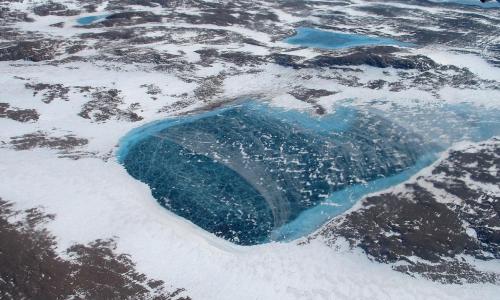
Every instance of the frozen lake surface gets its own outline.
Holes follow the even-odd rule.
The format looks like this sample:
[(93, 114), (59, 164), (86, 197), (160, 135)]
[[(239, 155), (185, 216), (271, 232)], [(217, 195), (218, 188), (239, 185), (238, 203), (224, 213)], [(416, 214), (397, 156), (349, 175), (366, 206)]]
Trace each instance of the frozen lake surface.
[(77, 19), (77, 23), (80, 25), (89, 25), (95, 22), (103, 19), (106, 18), (107, 15), (97, 15), (95, 16), (90, 16), (82, 17)]
[(284, 240), (309, 234), (328, 219), (345, 211), (364, 195), (400, 183), (433, 161), (435, 146), (426, 143), (416, 134), (377, 114), (348, 107), (339, 107), (334, 114), (320, 117), (292, 110), (287, 111), (251, 102), (193, 116), (181, 117), (153, 123), (134, 130), (122, 139), (118, 155), (128, 172), (135, 178), (146, 183), (151, 187), (153, 195), (161, 205), (210, 232), (238, 244), (249, 245), (276, 240)]
[(466, 140), (481, 141), (500, 134), (500, 112), (462, 104), (410, 111), (384, 112), (356, 109), (347, 105), (337, 107), (334, 113), (319, 117), (295, 110), (285, 110), (250, 101), (243, 104), (226, 107), (212, 111), (158, 121), (133, 130), (121, 140), (118, 155), (119, 160), (133, 177), (149, 185), (154, 196), (161, 205), (206, 230), (237, 244), (250, 245), (274, 241), (292, 240), (310, 234), (328, 220), (346, 211), (367, 194), (383, 190), (403, 182), (436, 160), (438, 153), (458, 141)]
[(357, 34), (351, 34), (310, 28), (302, 27), (297, 29), (296, 35), (288, 38), (284, 41), (290, 44), (310, 47), (328, 49), (338, 49), (362, 46), (376, 46), (385, 45), (400, 46), (404, 47), (411, 46), (411, 44), (388, 38), (375, 37)]

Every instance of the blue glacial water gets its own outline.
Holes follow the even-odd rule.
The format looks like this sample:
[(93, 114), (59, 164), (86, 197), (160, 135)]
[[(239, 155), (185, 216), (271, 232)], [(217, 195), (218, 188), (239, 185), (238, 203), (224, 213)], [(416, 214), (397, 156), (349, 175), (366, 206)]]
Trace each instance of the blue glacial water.
[(161, 205), (208, 231), (237, 244), (250, 245), (298, 237), (308, 234), (330, 218), (348, 209), (364, 195), (402, 182), (433, 161), (436, 147), (424, 141), (412, 132), (377, 114), (348, 107), (338, 107), (335, 113), (324, 117), (317, 117), (301, 112), (274, 108), (255, 102), (242, 104), (196, 115), (169, 119), (152, 123), (132, 131), (121, 140), (117, 155), (119, 160), (133, 177), (149, 185), (153, 195)]
[(333, 217), (341, 214), (348, 210), (357, 202), (370, 193), (381, 191), (406, 181), (421, 170), (430, 165), (438, 158), (437, 152), (430, 151), (419, 158), (414, 165), (403, 171), (395, 175), (378, 179), (365, 183), (355, 184), (339, 191), (333, 192), (327, 199), (316, 206), (303, 212), (294, 220), (276, 229), (271, 233), (269, 241), (289, 241), (300, 238), (315, 231)]
[(500, 8), (500, 3), (495, 0), (483, 3), (479, 0), (430, 0), (431, 2), (449, 4), (459, 4), (467, 6), (475, 6), (485, 8)]
[(97, 15), (93, 16), (88, 16), (79, 18), (76, 20), (79, 25), (89, 25), (95, 22), (103, 19), (107, 17), (107, 15)]
[(432, 150), (419, 158), (414, 165), (403, 171), (392, 176), (377, 179), (366, 183), (356, 184), (332, 193), (325, 201), (310, 209), (304, 211), (294, 220), (274, 230), (270, 236), (270, 240), (287, 241), (302, 237), (314, 231), (334, 216), (341, 214), (352, 207), (355, 203), (366, 195), (389, 188), (405, 181), (436, 160), (440, 151), (450, 147), (453, 143), (464, 140), (478, 142), (486, 140), (494, 136), (500, 136), (500, 111), (496, 109), (489, 109), (468, 104), (460, 104), (444, 105), (438, 108), (396, 109), (392, 112), (382, 112), (385, 117), (409, 128), (426, 142), (432, 146)]
[(351, 34), (310, 28), (302, 27), (297, 29), (297, 34), (284, 40), (290, 44), (310, 47), (328, 49), (338, 49), (355, 47), (360, 46), (374, 46), (387, 45), (407, 47), (412, 45), (411, 44), (388, 38), (375, 37), (357, 34)]

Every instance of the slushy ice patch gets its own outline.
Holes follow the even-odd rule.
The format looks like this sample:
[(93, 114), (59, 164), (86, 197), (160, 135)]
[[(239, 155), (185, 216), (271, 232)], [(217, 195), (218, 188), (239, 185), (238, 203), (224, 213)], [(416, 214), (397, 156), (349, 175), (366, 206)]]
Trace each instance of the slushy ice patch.
[(302, 212), (328, 200), (329, 195), (343, 189), (400, 173), (414, 165), (427, 150), (424, 142), (416, 135), (378, 115), (349, 108), (339, 108), (335, 114), (319, 118), (295, 111), (283, 111), (254, 103), (250, 103), (196, 116), (158, 122), (131, 133), (123, 139), (119, 155), (121, 161), (132, 176), (150, 186), (154, 197), (165, 207), (210, 232), (238, 244), (251, 245), (269, 241), (272, 232), (297, 218)]
[(411, 44), (388, 38), (384, 38), (380, 37), (346, 33), (323, 30), (313, 28), (301, 27), (296, 30), (295, 35), (284, 40), (286, 42), (295, 45), (317, 48), (330, 49), (339, 49), (363, 46), (394, 46), (409, 47)]
[(99, 21), (104, 19), (109, 15), (105, 14), (107, 15), (100, 15), (88, 16), (79, 18), (76, 20), (79, 25), (89, 25), (97, 21)]

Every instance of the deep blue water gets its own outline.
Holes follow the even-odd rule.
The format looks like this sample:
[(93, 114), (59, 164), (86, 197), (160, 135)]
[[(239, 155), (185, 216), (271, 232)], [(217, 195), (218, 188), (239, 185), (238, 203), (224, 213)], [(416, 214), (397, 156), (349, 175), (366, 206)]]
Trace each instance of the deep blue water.
[(391, 45), (396, 46), (411, 46), (411, 44), (388, 38), (375, 37), (357, 34), (351, 34), (310, 28), (302, 27), (297, 29), (297, 34), (284, 40), (290, 44), (311, 47), (329, 49), (335, 49), (348, 48), (360, 46)]
[(118, 155), (119, 160), (133, 177), (148, 184), (151, 188), (153, 195), (161, 205), (212, 233), (238, 244), (249, 245), (301, 236), (311, 232), (328, 219), (348, 209), (362, 196), (403, 181), (432, 161), (433, 146), (425, 142), (417, 135), (376, 114), (347, 107), (339, 107), (335, 114), (319, 117), (295, 111), (286, 111), (251, 102), (198, 115), (165, 120), (134, 130), (121, 140)]
[(88, 25), (93, 23), (94, 22), (105, 18), (108, 15), (95, 15), (97, 16), (92, 16), (82, 17), (77, 19), (77, 23), (80, 25)]
[(399, 184), (407, 180), (424, 168), (432, 164), (438, 157), (437, 152), (429, 151), (427, 154), (423, 155), (416, 161), (414, 165), (403, 171), (391, 176), (385, 177), (368, 182), (356, 184), (335, 192), (328, 196), (325, 200), (314, 207), (303, 212), (294, 220), (273, 231), (270, 236), (270, 241), (288, 241), (300, 238), (315, 231), (333, 217), (341, 214), (348, 210), (358, 201), (368, 194), (378, 192)]
[(495, 0), (493, 1), (483, 3), (479, 0), (430, 0), (431, 2), (440, 3), (448, 3), (459, 4), (469, 6), (476, 6), (486, 8), (498, 8), (500, 7), (500, 3)]
[(500, 111), (463, 104), (405, 109), (397, 108), (393, 111), (360, 110), (350, 107), (348, 103), (338, 107), (334, 114), (318, 117), (294, 110), (283, 110), (252, 102), (232, 106), (205, 113), (158, 121), (133, 130), (122, 139), (117, 154), (119, 160), (133, 177), (148, 184), (154, 196), (163, 206), (206, 230), (235, 243), (246, 245), (295, 239), (309, 234), (333, 217), (346, 211), (365, 195), (385, 189), (405, 181), (436, 159), (437, 154), (455, 142), (465, 140), (481, 141), (500, 134)]

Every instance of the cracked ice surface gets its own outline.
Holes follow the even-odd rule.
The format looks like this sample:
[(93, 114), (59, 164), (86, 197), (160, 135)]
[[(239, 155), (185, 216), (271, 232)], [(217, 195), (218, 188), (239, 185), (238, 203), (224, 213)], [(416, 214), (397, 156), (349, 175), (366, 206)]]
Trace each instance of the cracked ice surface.
[(394, 175), (414, 165), (422, 155), (429, 152), (431, 146), (427, 144), (417, 135), (376, 114), (342, 106), (333, 114), (319, 118), (295, 111), (284, 111), (251, 102), (184, 119), (169, 120), (155, 124), (136, 139), (120, 156), (125, 166), (132, 176), (146, 183), (151, 187), (154, 197), (165, 207), (212, 233), (239, 244), (248, 245), (269, 241), (271, 232), (297, 218), (300, 213), (325, 201), (331, 193), (355, 185)]

